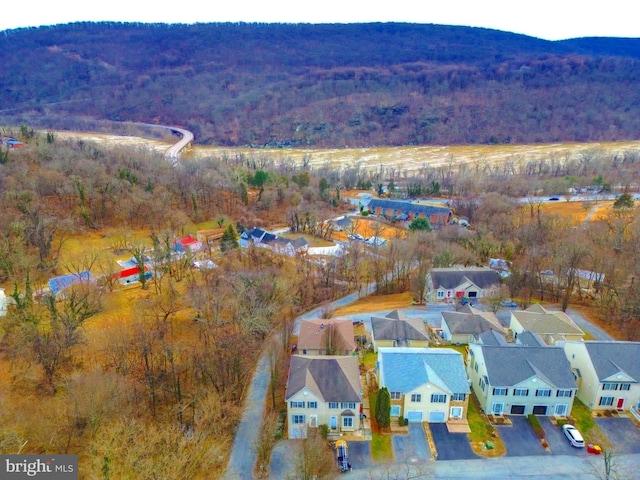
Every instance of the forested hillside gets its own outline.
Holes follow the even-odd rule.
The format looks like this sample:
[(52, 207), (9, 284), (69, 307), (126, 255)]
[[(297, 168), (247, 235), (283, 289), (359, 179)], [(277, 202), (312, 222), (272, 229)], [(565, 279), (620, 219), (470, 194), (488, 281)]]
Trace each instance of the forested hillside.
[(234, 24), (156, 25), (106, 23), (83, 23), (0, 32), (0, 123), (58, 128), (95, 128), (93, 121), (134, 121), (180, 125), (193, 130), (199, 143), (223, 145), (345, 147), (388, 145), (514, 143), (637, 139), (640, 126), (640, 39), (590, 38), (551, 42), (515, 34), (478, 28), (405, 24), (300, 25), (286, 24)]

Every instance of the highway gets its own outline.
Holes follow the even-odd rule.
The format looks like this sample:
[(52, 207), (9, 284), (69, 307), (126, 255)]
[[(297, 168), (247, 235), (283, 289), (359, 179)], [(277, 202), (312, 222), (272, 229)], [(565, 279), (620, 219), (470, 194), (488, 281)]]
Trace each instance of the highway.
[(147, 127), (169, 130), (173, 134), (178, 134), (182, 136), (181, 140), (174, 144), (166, 150), (165, 155), (166, 159), (174, 165), (177, 164), (180, 153), (193, 142), (194, 138), (193, 133), (185, 129), (179, 127), (148, 124), (141, 124)]

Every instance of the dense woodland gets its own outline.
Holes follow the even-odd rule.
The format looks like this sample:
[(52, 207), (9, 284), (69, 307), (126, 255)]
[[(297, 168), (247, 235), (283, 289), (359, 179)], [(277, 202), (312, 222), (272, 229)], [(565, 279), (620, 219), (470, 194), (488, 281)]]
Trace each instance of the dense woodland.
[[(380, 293), (412, 291), (417, 299), (424, 294), (426, 272), (433, 266), (485, 265), (490, 257), (501, 257), (513, 262), (513, 274), (494, 303), (513, 295), (525, 305), (541, 299), (565, 306), (576, 303), (593, 306), (603, 324), (620, 338), (639, 340), (640, 294), (637, 279), (640, 274), (640, 227), (633, 199), (623, 193), (604, 221), (577, 224), (567, 217), (548, 214), (534, 198), (523, 206), (510, 195), (523, 181), (533, 185), (598, 185), (608, 190), (622, 177), (630, 187), (636, 180), (640, 152), (618, 158), (595, 152), (561, 165), (562, 177), (553, 169), (535, 168), (516, 176), (477, 167), (475, 171), (432, 170), (393, 186), (391, 180), (357, 170), (355, 183), (401, 190), (423, 187), (446, 192), (456, 205), (456, 213), (470, 218), (472, 230), (453, 225), (437, 231), (407, 231), (406, 237), (393, 239), (379, 256), (356, 244), (343, 256), (319, 261), (303, 257), (285, 258), (260, 249), (239, 250), (229, 243), (215, 270), (202, 272), (192, 269), (190, 260), (165, 263), (164, 275), (148, 281), (128, 308), (109, 310), (125, 293), (108, 280), (115, 271), (113, 252), (126, 250), (139, 257), (142, 245), (133, 240), (133, 232), (146, 232), (144, 242), (154, 258), (166, 258), (171, 239), (185, 234), (184, 226), (217, 218), (237, 232), (245, 226), (283, 224), (311, 234), (329, 236), (323, 221), (342, 211), (341, 194), (354, 171), (311, 168), (244, 155), (186, 161), (175, 165), (148, 151), (96, 145), (85, 141), (60, 141), (54, 133), (23, 129), (3, 132), (25, 140), (25, 148), (2, 152), (0, 171), (0, 278), (14, 303), (0, 324), (0, 361), (2, 365), (0, 396), (0, 447), (3, 452), (79, 453), (85, 478), (207, 478), (224, 468), (247, 382), (260, 351), (269, 351), (271, 375), (269, 413), (258, 455), (266, 465), (279, 428), (278, 420), (293, 317), (311, 307), (376, 281)], [(63, 300), (35, 295), (36, 287), (57, 274), (88, 269), (104, 281), (79, 286)], [(62, 262), (59, 251), (66, 240), (101, 231), (110, 241), (108, 252), (88, 252)], [(577, 286), (576, 268), (605, 273), (605, 279), (581, 290)], [(557, 273), (550, 282), (539, 273), (548, 268)], [(269, 343), (273, 332), (280, 333), (279, 340)]]
[[(103, 122), (133, 121), (177, 125), (191, 129), (199, 143), (230, 146), (364, 147), (378, 145), (436, 145), (620, 140), (637, 139), (640, 128), (640, 39), (586, 38), (552, 42), (515, 34), (478, 28), (404, 24), (313, 25), (303, 24), (200, 24), (192, 25), (81, 23), (0, 32), (0, 119), (2, 124), (29, 124), (44, 128), (95, 129)], [(106, 125), (112, 132), (118, 126)]]

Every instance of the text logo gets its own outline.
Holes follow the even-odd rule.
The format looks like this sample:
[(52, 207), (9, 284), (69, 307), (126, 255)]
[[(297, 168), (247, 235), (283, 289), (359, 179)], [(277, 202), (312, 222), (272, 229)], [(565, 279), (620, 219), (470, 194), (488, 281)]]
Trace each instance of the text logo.
[(0, 455), (0, 478), (3, 480), (18, 480), (31, 479), (54, 480), (78, 480), (78, 459), (77, 455)]

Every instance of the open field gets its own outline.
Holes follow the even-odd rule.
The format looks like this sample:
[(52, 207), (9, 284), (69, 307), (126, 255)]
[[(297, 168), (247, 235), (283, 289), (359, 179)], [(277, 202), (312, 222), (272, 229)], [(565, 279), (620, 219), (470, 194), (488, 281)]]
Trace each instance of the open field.
[[(312, 167), (316, 168), (328, 165), (347, 167), (358, 166), (368, 171), (394, 169), (398, 172), (416, 172), (424, 168), (450, 167), (454, 170), (464, 167), (483, 167), (488, 165), (508, 169), (512, 166), (549, 159), (566, 160), (576, 159), (587, 153), (599, 152), (611, 155), (620, 154), (629, 150), (640, 150), (640, 140), (620, 142), (535, 144), (529, 145), (489, 145), (378, 147), (350, 149), (262, 149), (195, 146), (182, 158), (220, 157), (241, 155), (264, 158), (275, 162), (288, 161), (301, 165), (305, 161)], [(170, 142), (135, 137), (79, 132), (57, 132), (58, 138), (80, 138), (101, 143), (110, 143), (146, 147), (163, 153), (171, 146)]]

